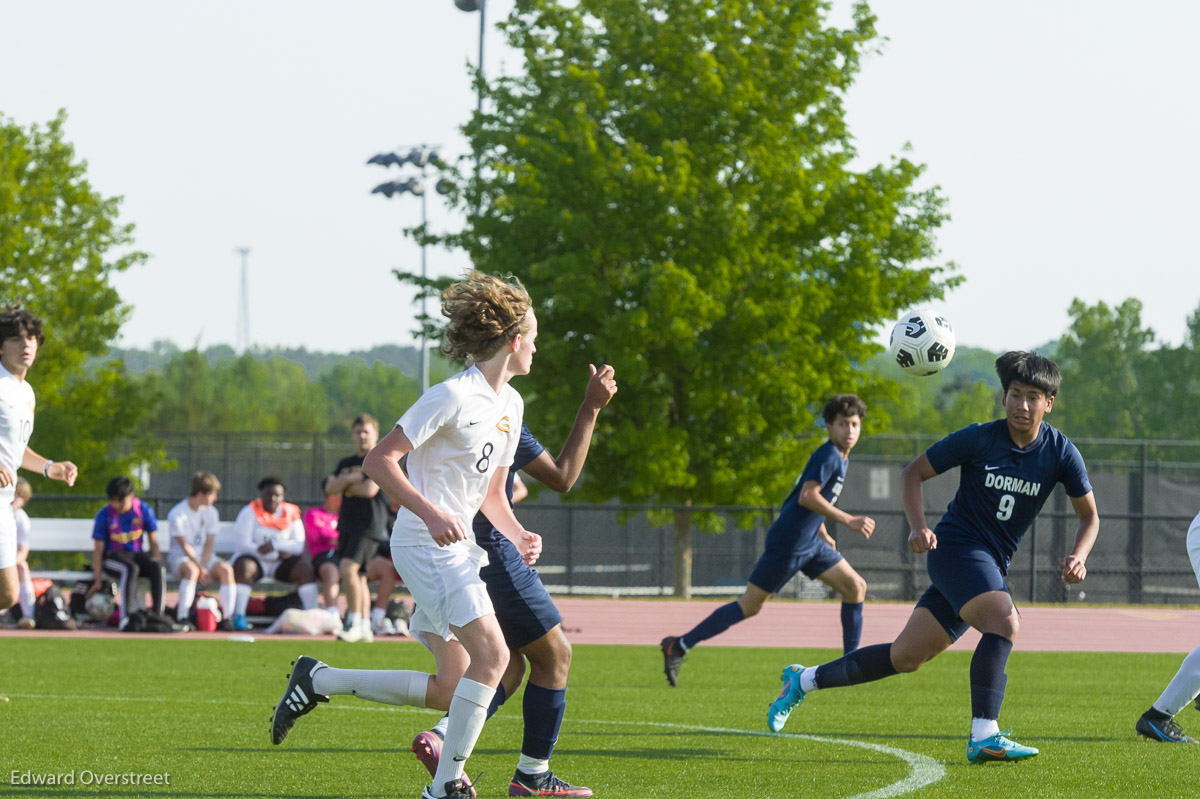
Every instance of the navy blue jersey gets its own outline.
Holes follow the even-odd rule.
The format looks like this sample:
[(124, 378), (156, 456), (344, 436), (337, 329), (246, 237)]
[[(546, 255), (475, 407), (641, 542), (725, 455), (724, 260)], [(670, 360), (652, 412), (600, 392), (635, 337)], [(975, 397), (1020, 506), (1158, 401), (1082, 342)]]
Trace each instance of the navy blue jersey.
[[(512, 501), (515, 475), (517, 471), (534, 460), (543, 452), (544, 448), (529, 430), (526, 425), (522, 424), (520, 437), (515, 454), (513, 463), (509, 469), (506, 486), (506, 494), (512, 506)], [(477, 543), (483, 545), (489, 542), (497, 540), (502, 535), (492, 524), (483, 513), (479, 511), (473, 521), (473, 529)]]
[(1083, 497), (1092, 491), (1083, 460), (1075, 445), (1063, 434), (1045, 422), (1041, 424), (1037, 439), (1027, 447), (1021, 449), (1011, 440), (1006, 419), (983, 424), (973, 424), (951, 434), (929, 448), (925, 453), (934, 470), (939, 473), (960, 466), (960, 484), (956, 495), (934, 531), (940, 541), (963, 541), (981, 544), (990, 550), (1005, 573), (1022, 537), (1058, 483), (1062, 483), (1071, 498)]
[(820, 485), (820, 493), (831, 505), (836, 503), (842, 489), (847, 468), (847, 461), (831, 441), (827, 441), (814, 451), (785, 501), (778, 516), (772, 524), (767, 537), (767, 548), (792, 547), (808, 542), (815, 538), (820, 527), (825, 520), (824, 515), (799, 505), (799, 496), (804, 484), (813, 480)]

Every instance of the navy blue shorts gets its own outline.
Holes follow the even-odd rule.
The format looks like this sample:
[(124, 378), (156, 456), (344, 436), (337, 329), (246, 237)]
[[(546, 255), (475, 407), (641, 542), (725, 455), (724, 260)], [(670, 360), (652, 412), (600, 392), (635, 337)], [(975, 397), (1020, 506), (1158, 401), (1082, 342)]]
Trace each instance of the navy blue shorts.
[(809, 579), (814, 579), (844, 559), (841, 554), (822, 539), (816, 538), (813, 542), (802, 549), (787, 548), (771, 546), (770, 542), (751, 573), (748, 582), (771, 594), (776, 593), (799, 572), (803, 572)]
[(489, 563), (479, 571), (486, 586), (505, 640), (510, 648), (519, 649), (538, 640), (562, 622), (562, 617), (536, 571), (524, 563), (515, 546), (506, 538), (501, 537), (498, 542), (479, 542), (488, 554)]
[(932, 583), (917, 603), (917, 607), (927, 608), (955, 642), (969, 629), (969, 624), (960, 618), (959, 612), (966, 603), (978, 595), (991, 591), (1009, 591), (1000, 568), (994, 557), (982, 545), (939, 543), (938, 547), (927, 553), (927, 569)]

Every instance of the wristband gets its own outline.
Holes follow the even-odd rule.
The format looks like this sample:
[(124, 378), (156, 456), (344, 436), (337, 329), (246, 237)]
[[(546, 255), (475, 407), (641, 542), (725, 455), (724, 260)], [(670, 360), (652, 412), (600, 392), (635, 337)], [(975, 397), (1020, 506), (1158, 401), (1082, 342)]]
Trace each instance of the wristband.
[(43, 477), (48, 477), (48, 470), (54, 462), (48, 459), (44, 463), (42, 471)]

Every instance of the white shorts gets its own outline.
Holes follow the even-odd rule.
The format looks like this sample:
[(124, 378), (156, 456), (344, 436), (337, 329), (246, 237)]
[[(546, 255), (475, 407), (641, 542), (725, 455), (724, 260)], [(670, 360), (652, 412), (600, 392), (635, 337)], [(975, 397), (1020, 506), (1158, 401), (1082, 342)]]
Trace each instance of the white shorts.
[(436, 635), (447, 641), (456, 640), (449, 627), (462, 627), (481, 617), (495, 613), (485, 585), (479, 575), (480, 568), (487, 563), (487, 553), (473, 541), (467, 539), (445, 547), (425, 546), (391, 546), (393, 564), (414, 599), (415, 609), (408, 626), (412, 635), (428, 648), (425, 635)]
[(0, 505), (0, 569), (15, 567), (17, 560), (16, 523), (11, 504), (6, 505)]
[(1189, 555), (1199, 585), (1200, 583), (1200, 513), (1193, 520), (1189, 528), (1186, 541)]
[[(185, 554), (180, 553), (178, 556), (169, 557), (167, 565), (167, 569), (168, 577), (179, 579), (179, 566), (189, 560)], [(222, 561), (214, 552), (205, 566), (206, 570), (211, 571), (213, 565)], [(263, 562), (259, 561), (261, 567)]]

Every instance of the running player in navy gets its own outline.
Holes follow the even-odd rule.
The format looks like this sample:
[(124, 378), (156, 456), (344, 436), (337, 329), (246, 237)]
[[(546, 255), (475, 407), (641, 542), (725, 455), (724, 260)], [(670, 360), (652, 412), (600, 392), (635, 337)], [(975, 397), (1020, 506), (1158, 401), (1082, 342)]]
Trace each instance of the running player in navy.
[[(1057, 483), (1063, 483), (1079, 521), (1074, 547), (1059, 563), (1064, 583), (1077, 584), (1086, 577), (1085, 563), (1098, 533), (1099, 519), (1082, 456), (1068, 438), (1042, 420), (1051, 410), (1062, 379), (1056, 364), (1029, 352), (1008, 352), (996, 360), (1007, 418), (984, 424), (974, 424), (942, 439), (903, 470), (903, 506), (910, 526), (909, 550), (926, 554), (931, 586), (920, 599), (904, 629), (893, 643), (869, 646), (818, 667), (788, 666), (783, 673), (783, 689), (768, 710), (768, 728), (779, 732), (793, 708), (814, 690), (858, 684), (917, 669), (955, 642), (971, 626), (983, 633), (970, 665), (972, 724), (966, 754), (971, 763), (1025, 759), (1037, 755), (1039, 750), (1013, 742), (997, 725), (1006, 685), (1005, 666), (1019, 627), (1019, 617), (1004, 579), (1019, 542)], [(923, 510), (922, 482), (955, 467), (961, 468), (959, 490), (934, 531), (928, 528)]]
[(853, 516), (834, 507), (842, 489), (850, 452), (858, 440), (867, 406), (855, 394), (839, 394), (829, 398), (822, 412), (829, 438), (811, 456), (767, 534), (765, 550), (750, 575), (744, 593), (735, 601), (720, 607), (684, 636), (668, 636), (660, 642), (668, 684), (675, 686), (685, 653), (697, 644), (724, 632), (731, 626), (757, 614), (768, 600), (799, 572), (830, 585), (842, 598), (841, 615), (844, 653), (857, 649), (861, 637), (863, 604), (867, 584), (838, 551), (823, 522), (827, 518), (869, 538), (876, 524), (869, 516)]
[[(572, 648), (561, 627), (562, 617), (537, 573), (524, 563), (519, 553), (482, 513), (477, 515), (473, 525), (476, 541), (488, 554), (489, 563), (480, 570), (510, 653), (509, 664), (489, 708), (489, 717), (521, 686), (527, 658), (531, 670), (523, 697), (524, 737), (516, 772), (509, 784), (509, 796), (591, 797), (593, 793), (589, 788), (571, 785), (555, 776), (548, 766), (565, 713), (565, 698)], [(578, 478), (587, 455), (597, 416), (617, 391), (613, 366), (592, 367), (585, 398), (558, 459), (554, 459), (523, 424), (513, 464), (508, 474), (507, 493), (512, 500), (516, 471), (521, 469), (558, 493), (569, 491)], [(419, 733), (412, 741), (412, 750), (431, 773), (435, 773), (441, 753), (446, 721), (446, 716), (431, 730)]]

